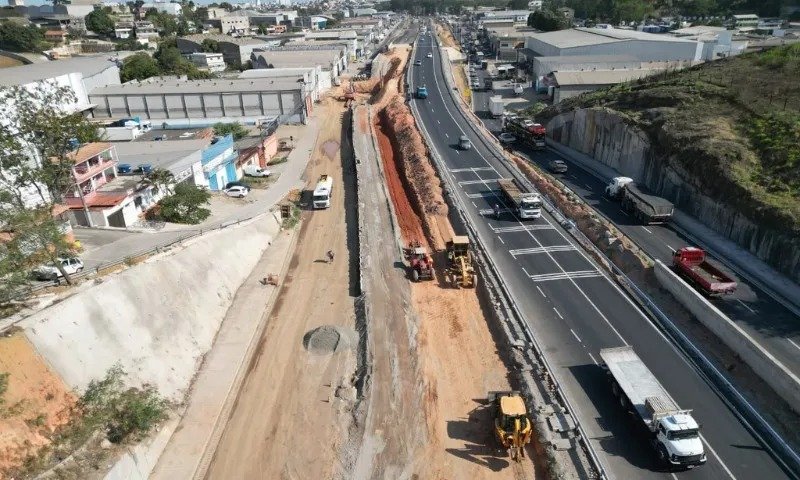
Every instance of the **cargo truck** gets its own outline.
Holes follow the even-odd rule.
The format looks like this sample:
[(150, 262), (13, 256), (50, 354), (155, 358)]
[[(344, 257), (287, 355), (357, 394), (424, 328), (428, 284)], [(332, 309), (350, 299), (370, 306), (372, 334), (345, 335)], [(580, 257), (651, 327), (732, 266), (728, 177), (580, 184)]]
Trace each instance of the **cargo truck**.
[(502, 117), (504, 110), (504, 104), (501, 96), (497, 95), (489, 98), (488, 104), (490, 113), (493, 118), (498, 118)]
[(312, 201), (314, 209), (322, 209), (330, 207), (330, 202), (332, 191), (333, 182), (331, 176), (326, 174), (320, 176), (312, 195)]
[(674, 207), (672, 203), (665, 199), (651, 194), (640, 188), (628, 177), (614, 177), (611, 182), (605, 189), (606, 195), (611, 198), (620, 200), (623, 210), (631, 214), (638, 220), (646, 224), (657, 223), (664, 223), (673, 215)]
[(601, 349), (600, 354), (605, 368), (612, 380), (612, 390), (621, 405), (629, 411), (646, 430), (659, 458), (665, 465), (673, 467), (693, 468), (706, 462), (706, 456), (700, 436), (700, 426), (691, 415), (692, 411), (679, 408), (653, 374), (630, 346)]
[(714, 295), (730, 293), (734, 291), (737, 287), (737, 282), (707, 261), (705, 251), (696, 247), (683, 247), (674, 252), (673, 257), (673, 267), (677, 273), (685, 278), (703, 293), (709, 295)]
[(499, 179), (498, 183), (506, 201), (513, 206), (514, 211), (521, 219), (533, 219), (541, 217), (542, 200), (538, 193), (526, 192), (519, 188), (519, 187), (513, 179)]
[(426, 99), (428, 96), (428, 92), (426, 86), (418, 86), (416, 89), (416, 97), (420, 99)]
[(545, 139), (546, 137), (546, 128), (542, 125), (531, 120), (522, 118), (508, 119), (505, 125), (505, 129), (516, 136), (518, 139), (532, 148), (539, 150), (544, 149), (546, 145)]

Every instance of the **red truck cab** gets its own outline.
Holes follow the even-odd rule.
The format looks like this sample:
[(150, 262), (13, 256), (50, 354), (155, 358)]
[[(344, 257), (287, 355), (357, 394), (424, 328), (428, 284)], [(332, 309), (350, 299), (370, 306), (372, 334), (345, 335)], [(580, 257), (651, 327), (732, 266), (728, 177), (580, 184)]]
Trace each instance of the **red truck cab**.
[(705, 258), (706, 254), (704, 250), (696, 247), (683, 247), (674, 252), (673, 257), (673, 266), (677, 272), (688, 280), (701, 290), (704, 294), (712, 295), (730, 293), (734, 291), (737, 287), (737, 282), (716, 267), (709, 263)]

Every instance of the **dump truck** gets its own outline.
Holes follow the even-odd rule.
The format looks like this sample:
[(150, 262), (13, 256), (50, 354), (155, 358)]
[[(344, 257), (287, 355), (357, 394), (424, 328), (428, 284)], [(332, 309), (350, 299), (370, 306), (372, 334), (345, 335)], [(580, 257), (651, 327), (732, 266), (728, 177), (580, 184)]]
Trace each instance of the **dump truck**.
[(673, 268), (677, 273), (685, 278), (698, 289), (705, 294), (710, 295), (716, 295), (734, 292), (737, 287), (736, 281), (706, 260), (706, 252), (700, 248), (694, 247), (683, 247), (673, 253)]
[(706, 463), (706, 456), (700, 436), (700, 427), (693, 417), (691, 410), (680, 409), (654, 375), (630, 346), (601, 349), (600, 354), (604, 368), (611, 379), (612, 390), (620, 405), (629, 411), (646, 430), (660, 460), (665, 466), (691, 468)]
[(426, 99), (428, 96), (428, 92), (426, 86), (418, 86), (416, 89), (416, 97), (420, 99)]
[(489, 98), (488, 105), (490, 113), (493, 118), (498, 118), (502, 117), (504, 110), (504, 104), (501, 96), (497, 95)]
[(446, 243), (446, 253), (448, 262), (448, 266), (445, 275), (445, 280), (455, 287), (459, 287), (472, 288), (476, 286), (477, 276), (473, 263), (473, 255), (471, 251), (469, 238), (466, 236), (454, 236), (451, 240)]
[(531, 441), (532, 427), (530, 420), (527, 415), (527, 411), (523, 397), (516, 391), (489, 392), (488, 401), (492, 408), (494, 420), (494, 433), (499, 442), (508, 452), (510, 458), (519, 463), (525, 456), (524, 446)]
[(541, 211), (542, 203), (541, 196), (537, 193), (523, 191), (513, 179), (500, 179), (498, 182), (505, 201), (513, 206), (514, 213), (523, 219), (533, 219), (541, 217)]
[(506, 121), (504, 128), (530, 147), (538, 150), (546, 148), (546, 127), (529, 119), (521, 118), (511, 118)]
[(326, 174), (320, 176), (312, 194), (312, 201), (314, 209), (322, 209), (330, 207), (330, 202), (333, 184), (332, 177)]
[(605, 191), (607, 196), (621, 201), (623, 211), (633, 215), (638, 220), (646, 224), (657, 223), (664, 223), (673, 215), (674, 207), (672, 203), (667, 200), (652, 194), (637, 186), (630, 177), (614, 177), (610, 183), (606, 186)]

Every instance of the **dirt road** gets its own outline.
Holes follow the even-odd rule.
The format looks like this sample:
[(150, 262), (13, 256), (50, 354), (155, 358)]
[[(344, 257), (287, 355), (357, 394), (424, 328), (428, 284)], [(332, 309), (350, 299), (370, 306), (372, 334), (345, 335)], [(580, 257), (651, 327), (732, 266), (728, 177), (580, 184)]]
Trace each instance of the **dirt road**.
[[(345, 197), (350, 194), (344, 188), (340, 150), (342, 105), (327, 99), (318, 109), (321, 118), (329, 119), (322, 126), (306, 178), (312, 183), (322, 173), (331, 174), (335, 180), (331, 208), (317, 211), (305, 211), (296, 249), (280, 294), (262, 337), (248, 374), (207, 475), (208, 479), (291, 479), (332, 478), (337, 474), (336, 456), (340, 439), (346, 436), (339, 425), (346, 425), (355, 393), (350, 384), (355, 368), (355, 344), (353, 299), (351, 295), (346, 219), (353, 220), (345, 210)], [(326, 257), (327, 250), (334, 250), (334, 262), (328, 263)], [(312, 330), (325, 325), (330, 326), (309, 336)]]

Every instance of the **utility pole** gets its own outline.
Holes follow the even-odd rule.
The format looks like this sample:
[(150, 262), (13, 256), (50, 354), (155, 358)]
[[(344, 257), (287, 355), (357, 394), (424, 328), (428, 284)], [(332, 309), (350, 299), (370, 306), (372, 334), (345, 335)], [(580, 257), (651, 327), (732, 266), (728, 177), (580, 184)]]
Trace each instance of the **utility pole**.
[[(93, 228), (94, 226), (87, 204), (81, 187), (77, 180), (78, 176), (74, 166), (71, 168), (71, 172), (76, 185), (84, 214), (87, 221), (88, 227)], [(89, 181), (91, 184), (91, 179)]]

